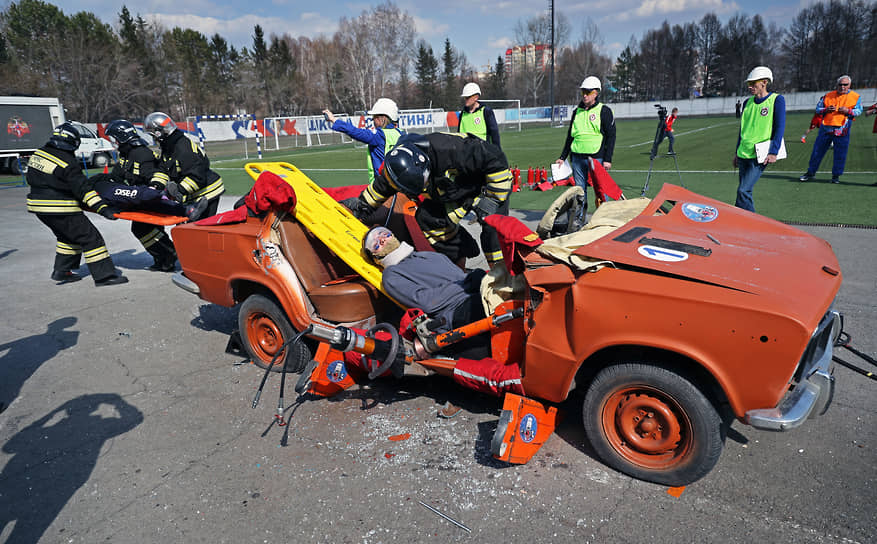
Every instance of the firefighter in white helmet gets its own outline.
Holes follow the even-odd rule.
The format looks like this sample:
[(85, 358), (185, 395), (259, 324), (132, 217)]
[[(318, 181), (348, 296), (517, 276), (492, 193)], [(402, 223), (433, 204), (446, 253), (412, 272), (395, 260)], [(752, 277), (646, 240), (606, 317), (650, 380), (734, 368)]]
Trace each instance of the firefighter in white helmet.
[(492, 109), (480, 103), (481, 89), (477, 83), (471, 82), (465, 85), (462, 91), (463, 108), (458, 114), (459, 121), (458, 132), (472, 134), (501, 148), (498, 125)]
[(594, 76), (587, 76), (580, 86), (582, 99), (572, 114), (564, 147), (556, 163), (561, 164), (568, 158), (576, 185), (585, 191), (584, 200), (579, 217), (574, 218), (583, 225), (587, 206), (587, 181), (589, 172), (588, 159), (592, 157), (603, 164), (606, 170), (611, 169), (616, 136), (616, 129), (612, 110), (598, 100), (602, 85), (600, 79)]
[(349, 121), (338, 120), (328, 108), (322, 111), (332, 130), (344, 133), (356, 140), (367, 144), (369, 153), (367, 164), (369, 176), (369, 183), (373, 182), (376, 174), (384, 160), (384, 154), (393, 147), (404, 132), (398, 129), (399, 111), (395, 102), (388, 98), (379, 98), (367, 114), (372, 116), (374, 128), (370, 129), (356, 127)]

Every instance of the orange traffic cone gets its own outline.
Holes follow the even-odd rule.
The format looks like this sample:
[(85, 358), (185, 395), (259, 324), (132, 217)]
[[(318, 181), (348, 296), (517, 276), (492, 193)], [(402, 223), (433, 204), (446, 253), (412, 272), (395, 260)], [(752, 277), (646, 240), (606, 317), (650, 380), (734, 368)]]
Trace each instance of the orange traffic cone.
[(103, 171), (104, 174), (108, 174), (109, 172), (108, 165), (105, 164)]

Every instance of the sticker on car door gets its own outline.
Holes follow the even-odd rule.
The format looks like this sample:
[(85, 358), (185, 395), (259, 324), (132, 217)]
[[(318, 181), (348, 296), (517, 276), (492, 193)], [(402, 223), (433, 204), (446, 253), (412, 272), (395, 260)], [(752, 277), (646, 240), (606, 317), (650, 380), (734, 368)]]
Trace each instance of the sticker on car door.
[(718, 215), (718, 211), (715, 207), (704, 204), (694, 203), (685, 203), (682, 207), (683, 214), (690, 220), (703, 223), (710, 222), (716, 219)]
[(637, 248), (638, 253), (649, 259), (666, 262), (679, 262), (687, 260), (690, 254), (680, 251), (663, 248), (651, 245), (642, 245)]

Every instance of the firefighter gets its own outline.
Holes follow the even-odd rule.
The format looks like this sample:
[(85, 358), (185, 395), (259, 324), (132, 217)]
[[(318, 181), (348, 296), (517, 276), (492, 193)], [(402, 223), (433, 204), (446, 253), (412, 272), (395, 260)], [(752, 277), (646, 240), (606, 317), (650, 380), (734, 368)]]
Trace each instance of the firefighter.
[(54, 267), (50, 277), (59, 284), (69, 283), (82, 279), (74, 270), (78, 268), (83, 254), (96, 286), (106, 286), (126, 283), (128, 279), (117, 272), (100, 233), (83, 212), (81, 205), (87, 206), (108, 219), (115, 220), (114, 211), (96, 192), (91, 181), (81, 171), (75, 153), (80, 143), (80, 135), (73, 125), (66, 122), (55, 128), (48, 142), (30, 157), (26, 179), (31, 188), (27, 198), (27, 208), (55, 234), (57, 240)]
[(215, 171), (210, 169), (210, 161), (196, 143), (188, 138), (183, 131), (178, 129), (175, 123), (167, 114), (160, 112), (153, 112), (144, 119), (144, 130), (156, 138), (160, 146), (160, 152), (158, 156), (158, 167), (160, 171), (152, 177), (164, 186), (169, 196), (182, 203), (192, 203), (202, 196), (208, 200), (208, 206), (202, 217), (215, 216), (219, 205), (219, 197), (226, 191), (221, 178)]
[[(189, 209), (175, 202), (171, 203), (161, 199), (165, 178), (161, 172), (156, 169), (156, 157), (137, 132), (133, 124), (126, 120), (115, 120), (107, 126), (106, 135), (116, 141), (119, 153), (119, 161), (108, 176), (102, 175), (95, 176), (95, 186), (103, 198), (115, 205), (145, 209), (174, 215), (185, 214), (192, 220), (196, 220), (198, 208), (203, 211), (208, 203), (202, 199), (197, 206), (193, 204)], [(173, 243), (162, 226), (133, 221), (131, 225), (131, 231), (155, 261), (148, 270), (168, 272), (174, 271), (177, 257)], [(127, 187), (118, 187), (118, 183)]]
[[(387, 155), (379, 176), (357, 197), (343, 202), (359, 218), (366, 218), (395, 192), (401, 192), (420, 202), (415, 217), (427, 240), (435, 250), (446, 255), (461, 267), (467, 258), (476, 257), (479, 253), (478, 245), (469, 233), (460, 226), (460, 221), (472, 210), (480, 221), (490, 214), (508, 214), (512, 178), (506, 158), (501, 149), (473, 135), (433, 133), (426, 135), (405, 135)], [(488, 264), (492, 267), (503, 259), (496, 233), (492, 228), (483, 224), (481, 242)]]

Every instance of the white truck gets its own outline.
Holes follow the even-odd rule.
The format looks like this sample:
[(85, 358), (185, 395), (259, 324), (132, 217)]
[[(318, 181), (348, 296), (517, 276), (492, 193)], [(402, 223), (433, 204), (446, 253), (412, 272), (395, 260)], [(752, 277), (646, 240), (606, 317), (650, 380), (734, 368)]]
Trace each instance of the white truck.
[[(57, 98), (17, 96), (0, 96), (0, 120), (6, 121), (6, 131), (0, 130), (0, 167), (17, 175), (26, 170), (27, 161), (31, 154), (47, 142), (54, 127), (66, 121), (64, 108)], [(92, 130), (80, 123), (72, 122), (80, 132), (81, 143), (76, 155), (88, 166), (101, 167), (108, 164), (114, 156), (115, 150), (113, 146), (108, 140), (101, 138)]]

